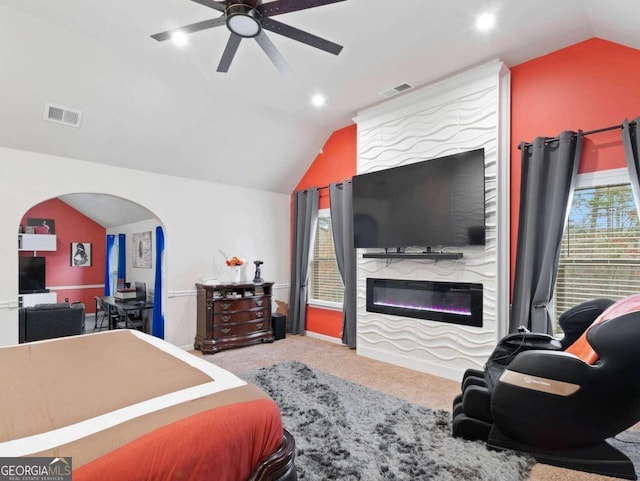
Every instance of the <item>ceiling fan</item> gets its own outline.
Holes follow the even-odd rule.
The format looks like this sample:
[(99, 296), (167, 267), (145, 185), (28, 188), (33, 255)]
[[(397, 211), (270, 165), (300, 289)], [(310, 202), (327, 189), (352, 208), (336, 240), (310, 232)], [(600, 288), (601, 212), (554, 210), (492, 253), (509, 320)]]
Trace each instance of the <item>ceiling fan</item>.
[(276, 67), (284, 75), (292, 75), (291, 69), (275, 46), (266, 34), (265, 30), (273, 32), (333, 54), (338, 55), (343, 47), (337, 44), (270, 18), (278, 15), (344, 1), (346, 0), (277, 0), (263, 4), (261, 0), (229, 0), (225, 1), (203, 0), (190, 0), (194, 2), (223, 13), (220, 17), (199, 22), (152, 35), (150, 36), (158, 41), (164, 41), (170, 39), (177, 32), (188, 34), (224, 25), (229, 29), (230, 35), (221, 59), (217, 68), (217, 72), (228, 72), (230, 66), (240, 43), (243, 38), (254, 38), (258, 44)]

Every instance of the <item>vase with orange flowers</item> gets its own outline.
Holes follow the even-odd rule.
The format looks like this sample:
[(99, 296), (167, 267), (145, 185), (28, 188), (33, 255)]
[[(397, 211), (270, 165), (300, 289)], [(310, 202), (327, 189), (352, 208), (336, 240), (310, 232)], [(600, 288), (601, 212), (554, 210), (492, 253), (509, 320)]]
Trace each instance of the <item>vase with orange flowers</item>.
[(234, 256), (228, 257), (223, 251), (219, 251), (224, 255), (226, 265), (232, 269), (232, 283), (240, 283), (241, 277), (241, 269), (243, 265), (245, 265), (246, 261), (240, 257)]

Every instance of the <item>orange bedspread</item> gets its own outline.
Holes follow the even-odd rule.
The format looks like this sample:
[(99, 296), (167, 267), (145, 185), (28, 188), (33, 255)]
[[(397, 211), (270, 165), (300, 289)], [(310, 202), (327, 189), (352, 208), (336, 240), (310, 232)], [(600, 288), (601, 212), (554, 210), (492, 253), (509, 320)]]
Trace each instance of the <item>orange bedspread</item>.
[(120, 480), (143, 480), (166, 481), (173, 480), (196, 481), (232, 481), (247, 480), (260, 461), (266, 458), (279, 447), (283, 436), (276, 438), (271, 433), (282, 433), (278, 410), (274, 403), (267, 400), (258, 400), (218, 408), (188, 417), (139, 438), (73, 471), (73, 481)]
[(282, 441), (283, 431), (279, 410), (273, 400), (254, 385), (247, 384), (230, 373), (164, 342), (140, 333), (122, 330), (0, 348), (0, 364), (12, 368), (0, 370), (0, 381), (6, 388), (0, 392), (0, 456), (52, 456), (72, 458), (74, 480), (191, 480), (242, 481), (247, 479), (261, 461), (277, 450)]

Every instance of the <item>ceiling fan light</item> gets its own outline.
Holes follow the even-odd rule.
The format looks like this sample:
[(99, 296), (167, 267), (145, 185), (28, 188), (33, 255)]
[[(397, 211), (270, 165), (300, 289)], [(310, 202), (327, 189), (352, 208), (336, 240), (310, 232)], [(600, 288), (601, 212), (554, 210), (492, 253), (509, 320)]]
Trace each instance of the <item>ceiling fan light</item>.
[(190, 42), (186, 33), (182, 31), (176, 31), (178, 32), (174, 32), (171, 36), (171, 39), (175, 45), (181, 47), (186, 45)]
[(312, 96), (311, 101), (312, 105), (313, 105), (318, 108), (319, 108), (325, 105), (326, 100), (324, 96), (320, 94), (316, 94)]
[(229, 30), (235, 34), (245, 38), (249, 38), (257, 36), (261, 31), (261, 15), (256, 9), (244, 4), (233, 4), (228, 7), (226, 11), (226, 24)]
[(489, 31), (494, 28), (496, 21), (496, 17), (491, 13), (483, 13), (476, 18), (476, 28), (480, 31), (485, 32)]

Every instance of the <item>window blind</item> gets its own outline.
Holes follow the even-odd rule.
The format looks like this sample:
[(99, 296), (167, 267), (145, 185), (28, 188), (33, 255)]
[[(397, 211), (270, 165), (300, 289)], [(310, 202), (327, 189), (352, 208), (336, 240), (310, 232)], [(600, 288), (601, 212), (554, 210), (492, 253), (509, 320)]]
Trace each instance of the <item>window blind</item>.
[(335, 257), (335, 250), (332, 236), (331, 221), (330, 217), (319, 217), (316, 232), (310, 278), (310, 297), (315, 300), (329, 302), (342, 303), (344, 288)]
[[(570, 213), (563, 237), (555, 290), (555, 318), (568, 308), (586, 300), (601, 297), (617, 300), (640, 291), (640, 225), (630, 184), (622, 184), (576, 189)], [(561, 331), (556, 324), (556, 332)]]

